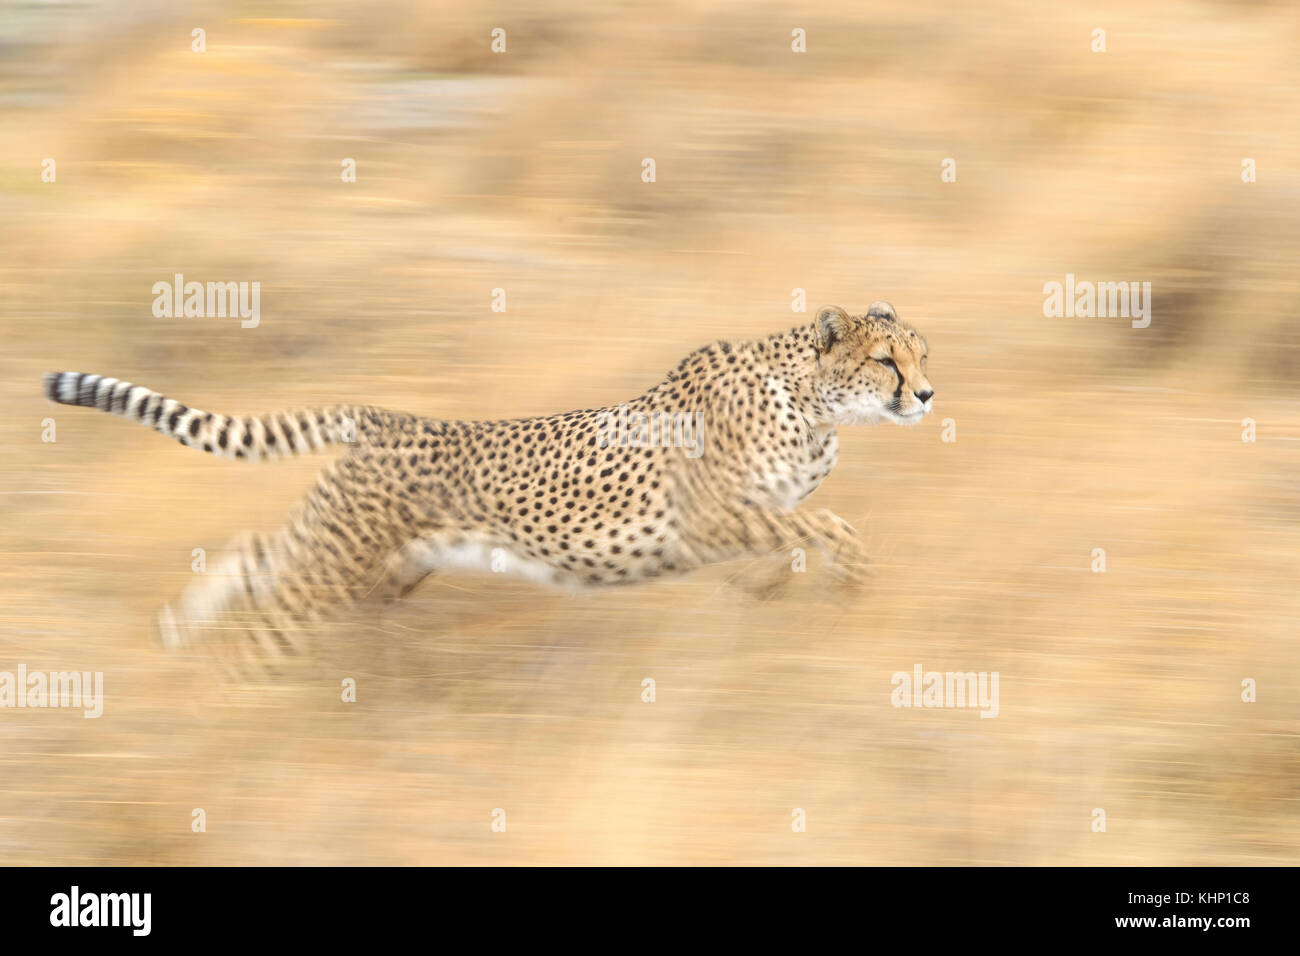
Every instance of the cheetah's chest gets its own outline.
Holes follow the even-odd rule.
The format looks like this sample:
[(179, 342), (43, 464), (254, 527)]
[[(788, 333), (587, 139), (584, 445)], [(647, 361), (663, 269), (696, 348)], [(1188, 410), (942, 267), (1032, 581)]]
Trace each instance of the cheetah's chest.
[(775, 453), (760, 456), (752, 472), (752, 483), (759, 496), (779, 508), (792, 509), (811, 495), (828, 476), (838, 460), (838, 441), (832, 430), (824, 435), (810, 437), (809, 443), (793, 452)]

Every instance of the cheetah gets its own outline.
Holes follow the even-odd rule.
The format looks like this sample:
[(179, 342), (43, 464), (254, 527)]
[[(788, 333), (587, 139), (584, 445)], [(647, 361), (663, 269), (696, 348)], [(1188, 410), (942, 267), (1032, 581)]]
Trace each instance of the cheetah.
[(184, 445), (228, 459), (262, 460), (340, 445), (348, 450), (325, 469), (283, 529), (273, 534), (245, 532), (233, 539), (223, 562), (159, 612), (159, 635), (168, 647), (188, 643), (206, 628), (238, 633), (236, 646), (270, 661), (302, 654), (299, 635), (373, 598), (400, 598), (432, 573), (460, 569), (501, 571), (543, 584), (579, 588), (638, 582), (807, 543), (826, 551), (843, 581), (858, 578), (867, 558), (854, 528), (829, 510), (795, 511), (825, 480), (838, 459), (836, 426), (884, 423), (914, 425), (930, 412), (934, 392), (927, 378), (927, 342), (887, 302), (876, 302), (861, 316), (833, 306), (821, 309), (812, 323), (754, 341), (716, 342), (690, 353), (657, 386), (619, 406), (505, 421), (444, 421), (367, 406), (342, 406), (235, 418), (201, 411), (129, 382), (76, 372), (46, 373), (45, 395), (60, 404), (92, 407), (140, 422)]

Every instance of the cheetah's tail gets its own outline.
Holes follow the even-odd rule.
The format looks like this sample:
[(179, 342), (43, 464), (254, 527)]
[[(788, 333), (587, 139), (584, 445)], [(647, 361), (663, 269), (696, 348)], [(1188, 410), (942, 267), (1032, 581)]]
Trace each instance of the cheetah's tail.
[(259, 416), (229, 417), (190, 408), (145, 387), (99, 375), (74, 372), (53, 372), (43, 375), (44, 391), (48, 399), (62, 404), (92, 407), (137, 421), (189, 447), (231, 459), (258, 460), (316, 451), (333, 444), (348, 444), (363, 440), (370, 409), (356, 406), (340, 406)]

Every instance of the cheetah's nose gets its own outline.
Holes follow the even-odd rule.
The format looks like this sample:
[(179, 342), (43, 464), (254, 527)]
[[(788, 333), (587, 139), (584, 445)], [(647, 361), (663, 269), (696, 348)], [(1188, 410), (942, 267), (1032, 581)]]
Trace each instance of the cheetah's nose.
[(915, 397), (923, 404), (929, 401), (935, 393), (932, 389), (928, 389), (921, 392), (914, 392)]

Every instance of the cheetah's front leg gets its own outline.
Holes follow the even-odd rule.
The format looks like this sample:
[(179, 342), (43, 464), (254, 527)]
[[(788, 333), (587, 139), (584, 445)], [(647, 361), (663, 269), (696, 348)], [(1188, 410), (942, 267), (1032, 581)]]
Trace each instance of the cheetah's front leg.
[[(811, 512), (788, 512), (785, 516), (793, 519), (788, 525), (781, 528), (783, 534), (796, 533), (799, 540), (811, 543), (832, 559), (831, 572), (840, 584), (856, 587), (864, 585), (868, 581), (869, 558), (858, 532), (847, 521), (828, 509), (819, 509)], [(788, 541), (784, 546), (791, 546)]]
[(833, 558), (832, 572), (840, 583), (858, 586), (866, 582), (869, 559), (857, 533), (849, 523), (827, 509), (804, 512), (762, 507), (749, 507), (731, 514), (729, 521), (714, 523), (692, 534), (691, 548), (705, 560), (720, 561), (760, 553), (785, 550), (809, 544)]

